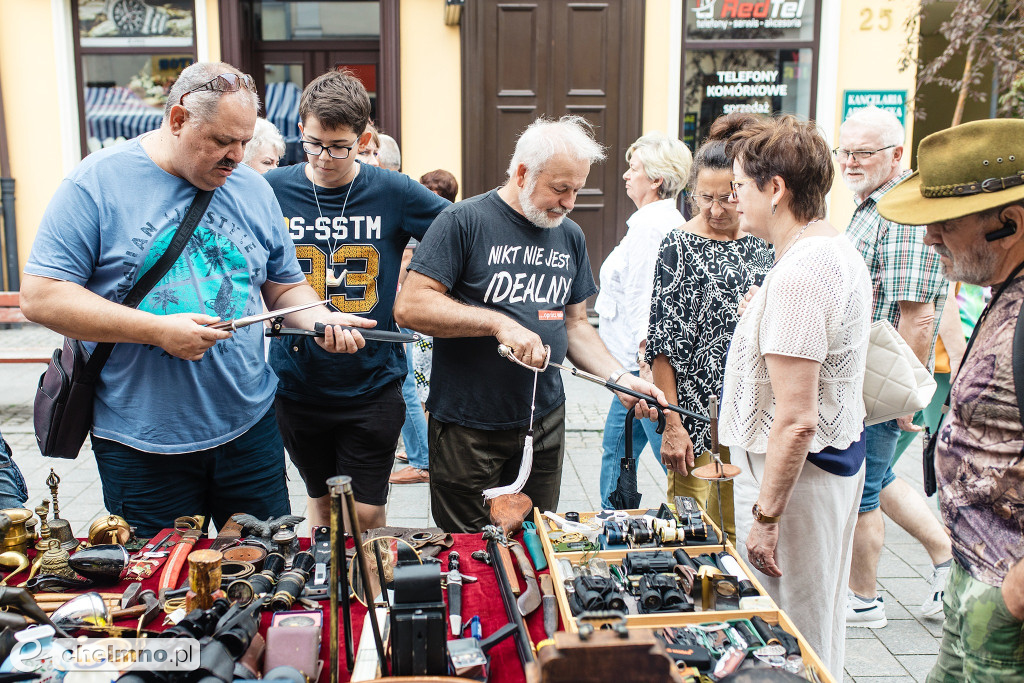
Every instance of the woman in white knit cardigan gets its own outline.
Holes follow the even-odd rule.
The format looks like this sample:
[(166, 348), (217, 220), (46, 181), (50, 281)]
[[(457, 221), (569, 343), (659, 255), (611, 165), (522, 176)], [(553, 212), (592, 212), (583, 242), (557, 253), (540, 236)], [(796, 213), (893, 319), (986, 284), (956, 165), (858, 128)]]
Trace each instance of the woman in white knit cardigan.
[(762, 582), (781, 608), (785, 610), (837, 679), (842, 676), (845, 638), (846, 590), (854, 528), (862, 486), (864, 456), (862, 391), (870, 320), (871, 284), (862, 257), (825, 219), (825, 202), (834, 174), (829, 148), (814, 124), (785, 115), (744, 129), (730, 140), (734, 162), (733, 200), (737, 206), (741, 229), (772, 243), (777, 259), (760, 289), (748, 293), (726, 362), (721, 420), (721, 444), (731, 447), (732, 461), (744, 470), (735, 482), (737, 542), (753, 566), (765, 575)]

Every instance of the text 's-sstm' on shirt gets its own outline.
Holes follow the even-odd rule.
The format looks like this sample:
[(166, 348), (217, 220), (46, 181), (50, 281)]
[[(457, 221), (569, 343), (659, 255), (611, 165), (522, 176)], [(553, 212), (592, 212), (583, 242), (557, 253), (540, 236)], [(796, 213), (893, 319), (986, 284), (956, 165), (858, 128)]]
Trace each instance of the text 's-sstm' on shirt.
[[(277, 381), (264, 359), (263, 326), (255, 325), (242, 328), (207, 350), (199, 362), (180, 359), (153, 345), (117, 343), (96, 386), (93, 423), (94, 435), (152, 453), (182, 453), (214, 448), (243, 434), (265, 414), (273, 400)], [(137, 139), (90, 155), (60, 184), (43, 218), (24, 272), (77, 284), (110, 301), (121, 302), (136, 282), (164, 253), (198, 190), (186, 180), (168, 173), (151, 160)], [(303, 281), (294, 250), (279, 224), (280, 208), (268, 186), (254, 170), (240, 165), (216, 192), (179, 258), (137, 307), (157, 315), (200, 313), (229, 320), (262, 312), (261, 287), (268, 281), (292, 285)]]
[[(495, 190), (454, 205), (439, 215), (414, 255), (410, 268), (444, 284), (454, 298), (466, 304), (497, 310), (538, 334), (551, 349), (551, 361), (563, 362), (568, 346), (564, 307), (583, 302), (597, 292), (581, 227), (567, 217), (557, 228), (546, 229), (534, 225), (508, 205)], [(428, 409), (436, 419), (473, 428), (495, 430), (518, 428), (529, 423), (533, 372), (499, 356), (495, 336), (468, 338), (435, 338)], [(535, 419), (545, 415), (565, 401), (560, 373), (552, 367), (538, 376)]]
[[(285, 228), (295, 246), (296, 254), (307, 279), (322, 299), (331, 298), (330, 309), (374, 319), (378, 330), (397, 331), (393, 310), (403, 250), (411, 237), (422, 238), (435, 216), (451, 204), (404, 174), (361, 164), (353, 182), (339, 188), (314, 187), (305, 172), (305, 163), (269, 171), (264, 176), (274, 190), (283, 211)], [(315, 403), (346, 404), (379, 391), (389, 383), (404, 377), (408, 369), (402, 344), (369, 341), (357, 354), (330, 354), (319, 347), (311, 337), (291, 336), (272, 340), (269, 359), (279, 378), (278, 393), (293, 400)]]

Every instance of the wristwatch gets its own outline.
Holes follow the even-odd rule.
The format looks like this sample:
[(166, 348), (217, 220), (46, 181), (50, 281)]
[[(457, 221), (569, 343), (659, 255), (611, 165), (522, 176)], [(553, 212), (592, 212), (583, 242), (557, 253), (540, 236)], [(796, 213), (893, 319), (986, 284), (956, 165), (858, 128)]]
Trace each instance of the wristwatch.
[(780, 522), (781, 518), (781, 515), (770, 516), (763, 513), (760, 504), (755, 502), (752, 508), (752, 515), (757, 522), (768, 524), (772, 524)]

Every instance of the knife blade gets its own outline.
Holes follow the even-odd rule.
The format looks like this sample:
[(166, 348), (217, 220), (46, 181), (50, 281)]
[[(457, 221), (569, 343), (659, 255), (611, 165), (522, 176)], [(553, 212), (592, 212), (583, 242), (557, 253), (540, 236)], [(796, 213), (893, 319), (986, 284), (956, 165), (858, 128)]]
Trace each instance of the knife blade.
[(448, 592), (449, 621), (452, 634), (461, 637), (462, 629), (461, 604), (462, 576), (460, 572), (460, 557), (458, 551), (451, 551), (448, 556), (447, 586)]
[(544, 574), (540, 576), (540, 587), (542, 595), (543, 615), (543, 619), (545, 631), (548, 638), (552, 638), (557, 629), (558, 619), (558, 612), (557, 601), (553, 591), (553, 584), (550, 574)]
[(517, 603), (521, 615), (525, 616), (531, 613), (541, 605), (541, 596), (535, 571), (522, 545), (516, 541), (510, 541), (509, 546), (518, 563), (526, 588), (518, 598)]

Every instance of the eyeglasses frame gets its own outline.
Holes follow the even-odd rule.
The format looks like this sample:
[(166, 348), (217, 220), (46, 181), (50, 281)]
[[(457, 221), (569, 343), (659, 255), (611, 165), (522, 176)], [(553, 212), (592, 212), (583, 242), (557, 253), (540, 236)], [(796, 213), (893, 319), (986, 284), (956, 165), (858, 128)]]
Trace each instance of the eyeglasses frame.
[[(327, 150), (329, 158), (340, 160), (348, 159), (351, 156), (352, 150), (358, 146), (358, 141), (349, 146), (341, 145), (325, 145), (307, 140), (300, 139), (300, 144), (305, 154), (318, 157), (323, 154), (323, 150)], [(331, 150), (336, 148), (346, 150), (345, 156), (335, 156)], [(320, 153), (314, 153), (306, 149), (306, 145), (311, 145), (316, 147), (320, 147)]]
[(860, 162), (870, 159), (873, 155), (886, 150), (900, 146), (894, 144), (874, 150), (847, 150), (837, 147), (832, 150), (833, 157), (840, 161), (844, 161), (853, 158), (855, 161)]

